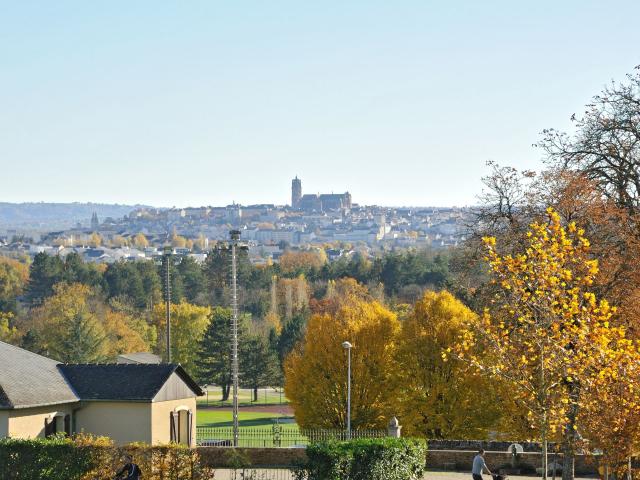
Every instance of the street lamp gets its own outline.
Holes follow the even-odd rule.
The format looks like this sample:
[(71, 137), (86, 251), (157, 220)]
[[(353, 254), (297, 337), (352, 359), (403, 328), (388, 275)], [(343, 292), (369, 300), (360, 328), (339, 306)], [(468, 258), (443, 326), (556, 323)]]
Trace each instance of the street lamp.
[(347, 424), (346, 431), (348, 441), (351, 437), (351, 355), (352, 343), (346, 341), (342, 343), (342, 347), (347, 350), (348, 358), (348, 364), (347, 387)]

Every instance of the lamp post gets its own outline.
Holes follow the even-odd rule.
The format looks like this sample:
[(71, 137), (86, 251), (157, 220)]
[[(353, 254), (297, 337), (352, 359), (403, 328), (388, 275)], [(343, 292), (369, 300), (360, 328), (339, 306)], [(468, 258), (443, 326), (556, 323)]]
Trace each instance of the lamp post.
[(342, 347), (347, 350), (348, 358), (348, 363), (347, 386), (347, 423), (346, 430), (347, 440), (351, 439), (351, 353), (352, 345), (349, 341), (342, 342)]
[(171, 335), (170, 312), (171, 297), (170, 290), (171, 286), (170, 281), (170, 271), (171, 257), (173, 250), (171, 246), (168, 245), (163, 248), (163, 261), (165, 268), (165, 306), (166, 328), (166, 355), (167, 363), (171, 363), (171, 341), (170, 339)]

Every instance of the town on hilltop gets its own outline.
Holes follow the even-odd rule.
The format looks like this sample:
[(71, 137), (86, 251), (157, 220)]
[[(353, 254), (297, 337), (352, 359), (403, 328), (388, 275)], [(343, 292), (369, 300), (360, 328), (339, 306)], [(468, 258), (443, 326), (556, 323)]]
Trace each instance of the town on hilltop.
[(227, 240), (230, 229), (240, 230), (242, 240), (248, 243), (250, 261), (256, 265), (277, 262), (284, 249), (324, 249), (329, 261), (351, 255), (356, 251), (374, 256), (381, 251), (400, 248), (422, 248), (441, 249), (456, 245), (464, 239), (464, 226), (471, 213), (467, 208), (362, 206), (354, 203), (349, 192), (338, 194), (303, 194), (302, 181), (296, 176), (291, 183), (291, 204), (282, 206), (271, 204), (244, 205), (234, 204), (221, 207), (206, 206), (168, 209), (140, 207), (120, 218), (105, 217), (101, 220), (95, 212), (86, 222), (80, 222), (73, 228), (47, 232), (25, 229), (9, 228), (0, 233), (0, 254), (22, 254), (33, 256), (41, 252), (64, 256), (72, 251), (79, 254), (89, 263), (111, 263), (121, 260), (142, 260), (157, 257), (165, 245), (172, 245), (176, 254), (192, 256), (196, 261), (204, 261), (208, 250), (217, 242)]

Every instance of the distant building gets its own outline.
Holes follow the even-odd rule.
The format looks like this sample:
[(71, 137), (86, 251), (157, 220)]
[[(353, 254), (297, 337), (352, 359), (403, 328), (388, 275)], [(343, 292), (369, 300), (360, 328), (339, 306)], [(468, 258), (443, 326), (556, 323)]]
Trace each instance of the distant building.
[(91, 222), (91, 230), (95, 232), (96, 231), (98, 231), (99, 227), (99, 220), (96, 212), (95, 211), (92, 215)]
[(292, 208), (296, 209), (300, 209), (300, 203), (302, 196), (302, 191), (301, 180), (296, 176), (292, 181), (292, 187), (291, 185), (292, 195), (291, 204)]
[(342, 194), (308, 194), (302, 195), (302, 191), (301, 180), (296, 176), (292, 181), (292, 208), (309, 212), (320, 212), (352, 209), (352, 198), (350, 193), (346, 192)]

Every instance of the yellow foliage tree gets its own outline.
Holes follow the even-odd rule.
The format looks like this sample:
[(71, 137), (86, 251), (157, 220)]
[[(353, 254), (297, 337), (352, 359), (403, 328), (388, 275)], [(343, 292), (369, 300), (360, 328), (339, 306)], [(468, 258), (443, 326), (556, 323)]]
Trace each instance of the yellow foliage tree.
[(13, 313), (8, 313), (0, 312), (0, 341), (12, 344), (18, 344), (21, 337), (20, 333), (15, 326), (12, 325)]
[(114, 312), (100, 300), (96, 292), (84, 284), (70, 284), (60, 283), (54, 286), (54, 294), (46, 299), (41, 306), (32, 310), (29, 318), (23, 320), (22, 330), (34, 333), (39, 342), (38, 348), (62, 361), (84, 362), (114, 360), (118, 354), (123, 353), (148, 350), (149, 346), (138, 329), (134, 328), (135, 323), (130, 316)]
[(100, 246), (102, 243), (102, 237), (97, 233), (95, 232), (90, 235), (88, 243), (89, 243), (89, 246), (96, 248)]
[(368, 302), (352, 296), (346, 296), (341, 299), (340, 305), (330, 311), (314, 314), (309, 321), (304, 339), (285, 360), (285, 392), (291, 403), (298, 423), (304, 427), (345, 428), (347, 403), (347, 355), (341, 344), (345, 341), (352, 342), (352, 428), (380, 428), (385, 426), (391, 413), (390, 405), (393, 399), (392, 384), (394, 373), (395, 342), (400, 326), (396, 316), (377, 302)]
[(609, 361), (632, 344), (625, 337), (624, 328), (612, 326), (610, 319), (615, 310), (604, 300), (598, 300), (590, 290), (598, 270), (597, 261), (589, 258), (589, 242), (584, 236), (584, 231), (571, 223), (564, 229), (557, 212), (547, 209), (548, 222), (534, 222), (523, 240), (524, 247), (520, 254), (500, 255), (494, 238), (484, 238), (487, 256), (496, 289), (492, 309), (485, 311), (480, 323), (466, 323), (462, 330), (462, 341), (452, 349), (455, 357), (471, 363), (483, 374), (506, 380), (516, 401), (526, 410), (542, 441), (546, 468), (546, 446), (549, 435), (559, 435), (562, 440), (564, 457), (563, 480), (573, 479), (575, 449), (578, 438), (578, 416), (598, 378), (614, 376), (608, 369)]
[(29, 277), (29, 266), (17, 260), (6, 257), (0, 256), (0, 311), (16, 311), (17, 307), (17, 297), (23, 293)]
[(451, 294), (445, 291), (438, 293), (426, 291), (402, 325), (402, 329), (398, 342), (398, 413), (403, 425), (403, 430), (407, 435), (430, 438), (486, 438), (488, 429), (496, 424), (501, 408), (495, 385), (491, 388), (487, 379), (470, 370), (466, 364), (456, 359), (445, 361), (442, 357), (442, 352), (456, 344), (460, 338), (460, 330), (463, 325), (480, 322), (478, 317)]
[[(197, 346), (201, 341), (210, 322), (209, 316), (211, 312), (210, 308), (191, 304), (184, 301), (178, 304), (172, 304), (170, 308), (171, 318), (171, 350), (173, 363), (180, 363), (189, 373), (194, 371), (194, 361), (197, 356)], [(166, 336), (166, 326), (165, 307), (162, 303), (153, 308), (154, 322), (158, 330), (158, 350), (165, 354)]]
[(149, 246), (149, 243), (145, 235), (141, 233), (139, 233), (134, 236), (133, 241), (133, 245), (138, 248), (145, 248)]

